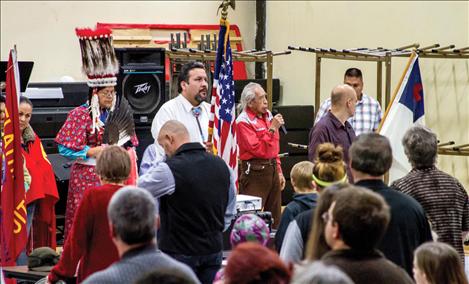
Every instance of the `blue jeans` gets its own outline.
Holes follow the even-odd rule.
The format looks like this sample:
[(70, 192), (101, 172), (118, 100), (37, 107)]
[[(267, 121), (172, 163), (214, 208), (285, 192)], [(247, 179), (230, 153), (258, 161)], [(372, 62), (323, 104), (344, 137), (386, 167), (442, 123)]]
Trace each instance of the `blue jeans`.
[(184, 255), (168, 254), (173, 258), (189, 266), (194, 272), (202, 284), (211, 284), (221, 266), (223, 256), (221, 251), (213, 254), (200, 256), (190, 256)]
[[(36, 205), (35, 201), (27, 206), (27, 239), (29, 242), (30, 231), (31, 233), (31, 228), (35, 210)], [(26, 252), (27, 248), (27, 243), (26, 246), (22, 252), (21, 252), (16, 261), (17, 265), (27, 265), (28, 263), (28, 257)]]

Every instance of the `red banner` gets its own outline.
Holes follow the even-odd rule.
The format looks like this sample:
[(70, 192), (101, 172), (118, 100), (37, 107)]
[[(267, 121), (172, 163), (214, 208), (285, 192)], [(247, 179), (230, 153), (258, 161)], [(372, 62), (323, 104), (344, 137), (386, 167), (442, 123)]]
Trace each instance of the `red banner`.
[(10, 51), (6, 77), (6, 110), (4, 124), (4, 133), (2, 139), (2, 167), (2, 171), (5, 175), (2, 179), (1, 193), (0, 197), (1, 201), (0, 222), (1, 226), (0, 247), (1, 252), (0, 266), (6, 266), (15, 265), (16, 259), (20, 253), (25, 247), (27, 240), (26, 220), (27, 220), (24, 183), (23, 161), (23, 157), (21, 153), (21, 143), (19, 123), (18, 104), (18, 89), (19, 83), (18, 68), (15, 49)]

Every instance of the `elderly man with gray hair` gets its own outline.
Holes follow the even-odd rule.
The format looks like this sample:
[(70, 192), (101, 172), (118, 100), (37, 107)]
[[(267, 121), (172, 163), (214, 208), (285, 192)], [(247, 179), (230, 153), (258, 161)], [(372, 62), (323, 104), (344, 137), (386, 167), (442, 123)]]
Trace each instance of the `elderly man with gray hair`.
[(429, 129), (422, 126), (415, 126), (406, 131), (402, 141), (404, 147), (404, 151), (413, 169), (406, 176), (393, 182), (392, 187), (397, 190), (411, 196), (419, 202), (425, 210), (433, 229), (438, 234), (438, 241), (447, 243), (453, 246), (460, 254), (462, 261), (464, 261), (464, 253), (462, 237), (465, 232), (469, 231), (469, 202), (468, 195), (464, 187), (458, 180), (446, 173), (440, 170), (435, 166), (437, 157), (437, 136)]
[(127, 186), (116, 192), (111, 199), (107, 209), (112, 239), (118, 251), (119, 256), (121, 259), (106, 269), (95, 273), (86, 279), (84, 283), (133, 283), (141, 276), (157, 268), (176, 270), (191, 279), (191, 283), (200, 283), (192, 270), (186, 265), (175, 260), (158, 250), (156, 243), (156, 230), (158, 223), (158, 210), (153, 197), (145, 190), (131, 186)]
[(274, 221), (273, 227), (277, 229), (281, 215), (281, 192), (285, 185), (285, 179), (283, 175), (278, 156), (279, 150), (279, 129), (284, 123), (282, 115), (278, 114), (274, 116), (268, 109), (266, 93), (262, 87), (256, 83), (250, 83), (245, 86), (241, 95), (240, 104), (241, 113), (236, 120), (237, 124), (237, 140), (239, 148), (239, 158), (241, 161), (241, 174), (239, 178), (239, 193), (249, 195), (261, 197), (264, 211), (271, 211)]

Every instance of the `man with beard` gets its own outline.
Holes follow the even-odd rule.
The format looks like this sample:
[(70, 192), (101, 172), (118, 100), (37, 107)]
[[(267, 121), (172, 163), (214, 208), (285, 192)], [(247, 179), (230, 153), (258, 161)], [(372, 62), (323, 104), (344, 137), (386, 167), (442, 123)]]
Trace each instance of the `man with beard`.
[[(208, 80), (204, 65), (200, 62), (189, 62), (182, 66), (178, 79), (178, 91), (180, 94), (175, 98), (163, 104), (155, 116), (152, 123), (151, 132), (154, 139), (157, 140), (160, 129), (168, 120), (176, 120), (184, 124), (188, 131), (190, 136), (190, 142), (198, 142), (205, 146), (208, 136), (208, 127), (210, 111), (210, 104), (205, 101), (208, 94)], [(155, 157), (150, 159), (145, 156), (143, 158), (141, 168), (163, 159), (164, 155), (164, 150), (156, 142), (156, 152)]]

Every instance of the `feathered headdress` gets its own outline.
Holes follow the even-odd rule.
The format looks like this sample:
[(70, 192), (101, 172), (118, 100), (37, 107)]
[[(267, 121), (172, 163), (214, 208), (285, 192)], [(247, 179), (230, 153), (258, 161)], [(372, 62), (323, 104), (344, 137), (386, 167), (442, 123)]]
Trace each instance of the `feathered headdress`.
[(133, 112), (127, 100), (122, 96), (119, 103), (116, 107), (115, 110), (111, 111), (106, 121), (103, 137), (103, 141), (105, 144), (123, 146), (126, 142), (130, 141), (133, 136), (135, 136), (135, 127), (133, 117)]
[(79, 39), (82, 58), (82, 66), (83, 72), (87, 75), (88, 79), (87, 83), (89, 87), (100, 87), (115, 86), (117, 83), (117, 79), (116, 75), (119, 71), (119, 66), (112, 43), (112, 30), (105, 28), (101, 28), (93, 30), (88, 28), (81, 29), (77, 28), (76, 33)]

